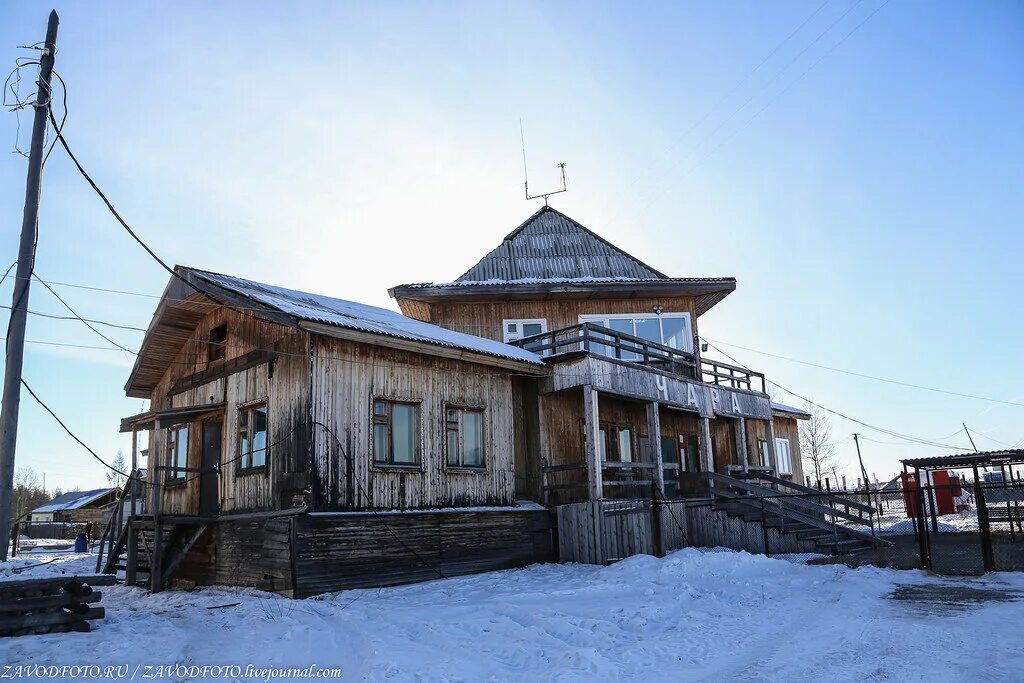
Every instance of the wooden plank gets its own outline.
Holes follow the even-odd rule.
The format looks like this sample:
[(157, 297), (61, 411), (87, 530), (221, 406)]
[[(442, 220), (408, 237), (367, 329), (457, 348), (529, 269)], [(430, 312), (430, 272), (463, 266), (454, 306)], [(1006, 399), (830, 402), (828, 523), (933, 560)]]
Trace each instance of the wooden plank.
[(585, 385), (583, 389), (584, 438), (585, 460), (587, 464), (589, 491), (590, 500), (595, 501), (603, 499), (603, 490), (601, 460), (599, 443), (600, 437), (600, 422), (598, 394), (592, 385)]

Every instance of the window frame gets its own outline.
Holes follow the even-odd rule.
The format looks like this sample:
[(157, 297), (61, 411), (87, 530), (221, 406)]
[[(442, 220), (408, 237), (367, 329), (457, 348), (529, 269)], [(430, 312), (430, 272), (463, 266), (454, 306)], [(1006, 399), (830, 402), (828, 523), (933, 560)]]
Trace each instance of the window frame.
[[(780, 476), (794, 476), (790, 439), (782, 437), (775, 437), (775, 443), (776, 465), (776, 473)], [(788, 471), (783, 471), (783, 462), (787, 465)], [(780, 448), (783, 444), (784, 448)]]
[[(163, 483), (170, 485), (183, 484), (187, 476), (190, 451), (190, 440), (191, 434), (190, 423), (186, 422), (167, 427), (165, 433), (164, 453), (166, 457), (167, 477)], [(181, 442), (180, 435), (181, 431), (185, 431), (185, 440), (184, 464), (178, 463), (178, 446)]]
[[(629, 463), (638, 462), (638, 437), (633, 425), (606, 421), (600, 421), (599, 426), (599, 447), (601, 451), (599, 455), (602, 463), (608, 462), (619, 463), (625, 462)], [(629, 432), (630, 460), (622, 460), (621, 447), (621, 435), (623, 431)], [(611, 460), (609, 457), (614, 447), (615, 460)]]
[[(488, 426), (488, 412), (484, 407), (453, 403), (443, 405), (443, 451), (445, 469), (449, 471), (479, 473), (486, 471), (488, 462), (487, 435), (489, 431)], [(464, 464), (464, 429), (463, 416), (467, 413), (480, 414), (480, 436), (481, 458), (480, 464)], [(453, 431), (457, 433), (459, 451), (456, 464), (450, 461), (449, 434)], [(456, 421), (450, 420), (448, 413), (453, 410), (457, 412)]]
[[(406, 399), (399, 399), (375, 396), (370, 400), (370, 417), (369, 454), (372, 469), (385, 470), (423, 471), (423, 439), (422, 424), (423, 418), (422, 401)], [(394, 461), (393, 405), (412, 406), (415, 410), (416, 436), (415, 443), (415, 462), (407, 463)], [(385, 425), (387, 449), (386, 454), (387, 460), (383, 462), (377, 460), (376, 435), (378, 425)], [(383, 403), (386, 407), (385, 415), (377, 415), (376, 408), (377, 403)]]
[(757, 453), (760, 466), (774, 469), (774, 464), (772, 461), (772, 455), (769, 441), (765, 438), (758, 437), (756, 440)]
[[(211, 328), (207, 336), (207, 362), (211, 363), (225, 360), (228, 334), (228, 327), (226, 322)], [(223, 339), (216, 341), (214, 339), (214, 333), (223, 330)]]
[[(236, 425), (236, 439), (237, 443), (235, 457), (237, 457), (235, 471), (236, 476), (265, 472), (268, 466), (270, 451), (269, 434), (270, 436), (269, 411), (269, 400), (265, 398), (238, 406), (238, 421)], [(253, 413), (261, 407), (266, 409), (266, 430), (265, 445), (263, 449), (263, 463), (259, 465), (246, 464), (246, 458), (242, 450), (243, 437), (242, 414), (246, 415), (245, 435), (251, 441), (251, 433), (253, 422)], [(258, 451), (254, 450), (248, 454), (250, 464), (253, 455)]]
[[(680, 318), (685, 320), (686, 335), (684, 336), (685, 342), (685, 347), (677, 350), (686, 353), (694, 353), (694, 345), (692, 319), (689, 311), (665, 311), (660, 314), (650, 313), (589, 314), (579, 314), (578, 319), (579, 323), (598, 323), (605, 327), (610, 327), (607, 321), (614, 320), (637, 319), (673, 319)], [(659, 321), (659, 327), (662, 333), (662, 339), (664, 339), (664, 331), (663, 326)], [(656, 342), (668, 347), (664, 341)]]

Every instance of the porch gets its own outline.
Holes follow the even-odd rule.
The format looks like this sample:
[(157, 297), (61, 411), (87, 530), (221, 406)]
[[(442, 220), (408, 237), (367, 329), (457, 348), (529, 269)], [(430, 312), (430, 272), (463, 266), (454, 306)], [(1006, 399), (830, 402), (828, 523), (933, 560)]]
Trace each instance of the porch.
[(747, 369), (701, 359), (698, 355), (588, 322), (519, 340), (517, 344), (541, 354), (553, 369), (540, 383), (541, 499), (548, 505), (609, 499), (673, 499), (709, 495), (707, 478), (702, 473), (777, 472), (770, 398), (764, 393), (764, 375)]

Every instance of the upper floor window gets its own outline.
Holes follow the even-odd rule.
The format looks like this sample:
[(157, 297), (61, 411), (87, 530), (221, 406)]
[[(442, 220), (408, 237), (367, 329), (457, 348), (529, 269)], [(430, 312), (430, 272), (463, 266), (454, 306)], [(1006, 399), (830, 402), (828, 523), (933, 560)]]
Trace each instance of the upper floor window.
[(262, 402), (239, 408), (239, 469), (244, 470), (265, 467), (267, 457), (268, 411), (266, 402)]
[[(507, 319), (503, 321), (503, 341), (507, 343), (542, 333), (547, 332), (547, 323), (546, 319)], [(529, 349), (537, 344), (527, 344), (524, 348)]]
[(227, 336), (227, 324), (222, 324), (211, 329), (208, 341), (208, 362), (224, 359), (225, 355)]
[(778, 470), (777, 474), (782, 475), (793, 475), (793, 470), (789, 439), (782, 438), (775, 438), (775, 445), (776, 457), (778, 464)]
[[(659, 315), (652, 314), (613, 314), (579, 315), (580, 322), (591, 322), (613, 330), (667, 346), (686, 352), (693, 352), (693, 342), (689, 312), (672, 313), (665, 312)], [(636, 355), (625, 352), (622, 357), (630, 356), (632, 359)], [(607, 353), (599, 349), (598, 352)]]
[(376, 399), (373, 402), (373, 417), (372, 450), (374, 464), (384, 466), (418, 466), (420, 461), (419, 403), (393, 401)]
[(483, 410), (448, 407), (446, 411), (446, 461), (449, 467), (467, 467), (480, 468), (484, 466), (484, 414)]
[(167, 438), (166, 449), (169, 479), (179, 479), (184, 478), (187, 471), (188, 461), (188, 451), (189, 431), (188, 424), (172, 427), (167, 430)]

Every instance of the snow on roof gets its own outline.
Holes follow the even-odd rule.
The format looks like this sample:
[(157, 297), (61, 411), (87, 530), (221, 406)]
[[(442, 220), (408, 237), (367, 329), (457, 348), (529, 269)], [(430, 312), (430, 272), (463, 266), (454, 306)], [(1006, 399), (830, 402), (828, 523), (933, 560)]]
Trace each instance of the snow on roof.
[(238, 293), (264, 306), (273, 308), (300, 319), (366, 332), (476, 352), (492, 356), (541, 365), (543, 361), (534, 353), (505, 343), (454, 331), (408, 317), (391, 310), (331, 297), (283, 288), (225, 275), (189, 268), (193, 275), (228, 290)]
[(804, 416), (810, 419), (811, 414), (805, 410), (773, 401), (771, 405), (772, 410)]
[(33, 514), (78, 509), (100, 498), (114, 490), (110, 488), (103, 488), (89, 491), (77, 491), (66, 493), (31, 511)]

